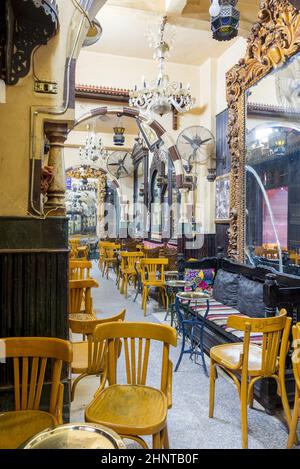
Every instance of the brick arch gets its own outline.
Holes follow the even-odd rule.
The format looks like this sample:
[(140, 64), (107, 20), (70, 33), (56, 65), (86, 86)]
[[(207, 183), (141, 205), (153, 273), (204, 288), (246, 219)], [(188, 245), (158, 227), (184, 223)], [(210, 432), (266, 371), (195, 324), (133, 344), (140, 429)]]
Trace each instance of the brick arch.
[[(73, 128), (89, 119), (99, 116), (102, 116), (108, 114), (113, 114), (133, 118), (145, 122), (153, 129), (157, 136), (165, 145), (168, 150), (175, 169), (176, 183), (178, 189), (184, 189), (184, 169), (181, 157), (170, 133), (166, 131), (164, 127), (156, 120), (150, 121), (147, 115), (135, 108), (127, 107), (103, 106), (91, 110), (75, 121)], [(120, 189), (119, 183), (115, 179), (118, 190)]]

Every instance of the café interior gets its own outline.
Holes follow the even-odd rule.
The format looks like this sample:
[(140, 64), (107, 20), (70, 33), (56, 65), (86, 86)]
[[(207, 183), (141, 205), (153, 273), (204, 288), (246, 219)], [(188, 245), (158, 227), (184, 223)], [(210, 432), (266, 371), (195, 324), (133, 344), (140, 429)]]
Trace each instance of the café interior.
[(300, 107), (300, 1), (292, 0), (3, 0), (0, 6), (0, 193), (0, 449), (210, 449), (299, 449), (297, 430), (300, 414)]

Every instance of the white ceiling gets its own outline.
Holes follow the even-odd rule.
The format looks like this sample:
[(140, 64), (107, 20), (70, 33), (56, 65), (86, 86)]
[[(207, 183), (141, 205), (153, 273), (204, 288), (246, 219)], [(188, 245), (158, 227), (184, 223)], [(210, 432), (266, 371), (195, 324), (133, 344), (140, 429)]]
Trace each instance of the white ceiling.
[[(153, 11), (139, 10), (126, 7), (112, 6), (108, 2), (100, 11), (97, 17), (101, 24), (103, 29), (103, 35), (99, 42), (95, 45), (90, 47), (88, 50), (107, 54), (152, 59), (154, 51), (149, 48), (145, 32), (150, 25), (156, 27), (158, 21), (162, 14)], [(172, 62), (190, 65), (199, 65), (205, 61), (208, 57), (216, 58), (222, 54), (232, 43), (224, 43), (218, 42), (212, 39), (211, 31), (202, 29), (195, 27), (195, 22), (193, 19), (190, 27), (175, 24), (176, 34), (174, 48), (168, 61)], [(152, 2), (154, 7), (158, 2)], [(148, 2), (138, 2), (140, 3), (150, 3)], [(137, 2), (130, 2), (136, 4)]]

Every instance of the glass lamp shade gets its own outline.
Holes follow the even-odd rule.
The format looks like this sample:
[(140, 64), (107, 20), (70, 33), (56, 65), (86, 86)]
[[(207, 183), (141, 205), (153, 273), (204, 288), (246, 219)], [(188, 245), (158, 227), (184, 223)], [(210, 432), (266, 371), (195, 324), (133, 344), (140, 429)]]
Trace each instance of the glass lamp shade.
[(238, 10), (232, 5), (229, 2), (222, 5), (221, 6), (220, 14), (217, 16), (212, 18), (211, 24), (213, 33), (213, 38), (219, 41), (227, 41), (232, 39), (236, 37), (238, 33), (239, 22), (240, 18), (240, 14)]

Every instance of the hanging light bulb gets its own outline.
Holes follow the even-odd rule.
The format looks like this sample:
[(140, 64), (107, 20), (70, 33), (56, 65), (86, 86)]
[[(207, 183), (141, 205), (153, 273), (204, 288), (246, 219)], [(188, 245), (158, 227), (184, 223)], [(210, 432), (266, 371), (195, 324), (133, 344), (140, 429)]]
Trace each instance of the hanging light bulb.
[(210, 7), (209, 12), (212, 17), (215, 17), (219, 15), (221, 11), (221, 6), (220, 8), (219, 0), (212, 0), (211, 6)]

